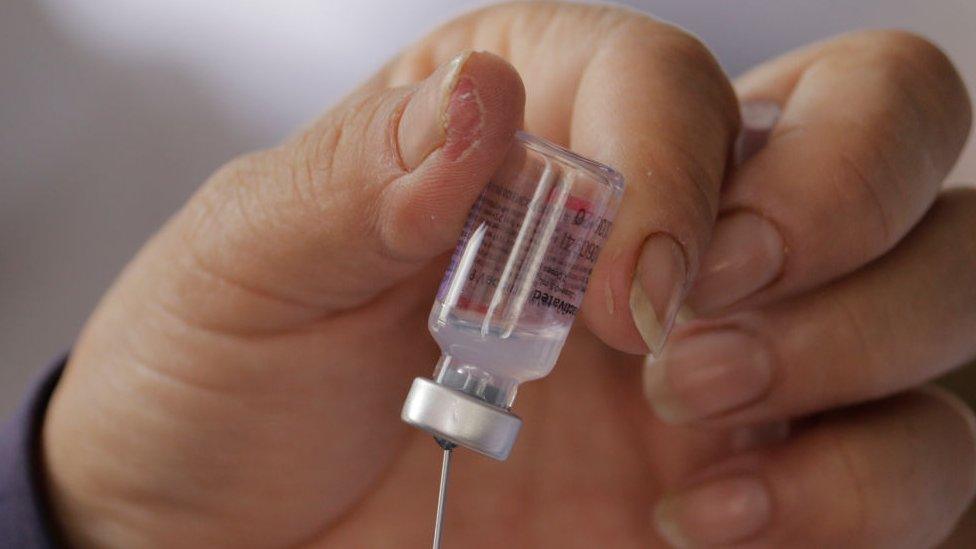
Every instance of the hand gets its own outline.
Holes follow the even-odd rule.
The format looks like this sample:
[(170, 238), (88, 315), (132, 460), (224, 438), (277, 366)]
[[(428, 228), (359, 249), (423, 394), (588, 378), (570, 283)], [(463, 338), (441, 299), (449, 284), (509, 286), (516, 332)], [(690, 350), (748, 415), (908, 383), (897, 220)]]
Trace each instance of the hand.
[[(973, 436), (969, 412), (941, 392), (917, 391), (818, 417), (777, 445), (756, 445), (766, 423), (908, 390), (970, 356), (976, 297), (964, 281), (976, 260), (971, 234), (974, 197), (962, 191), (947, 195), (926, 215), (968, 129), (968, 104), (953, 68), (929, 43), (896, 32), (844, 37), (762, 67), (741, 84), (740, 94), (778, 101), (785, 111), (765, 150), (744, 164), (720, 194), (739, 120), (735, 94), (708, 51), (688, 34), (632, 12), (613, 8), (534, 3), (492, 7), (450, 23), (410, 49), (315, 124), (280, 147), (235, 160), (216, 173), (128, 266), (85, 326), (47, 415), (43, 443), (51, 496), (67, 536), (80, 546), (424, 546), (429, 543), (439, 455), (430, 437), (401, 425), (397, 415), (411, 377), (430, 374), (437, 352), (424, 328), (432, 296), (468, 209), (503, 156), (524, 113), (525, 128), (619, 169), (629, 180), (626, 201), (592, 277), (581, 322), (549, 379), (525, 385), (515, 409), (527, 422), (511, 460), (503, 465), (460, 451), (451, 488), (446, 537), (471, 546), (662, 546), (653, 517), (662, 520), (666, 537), (717, 543), (748, 539), (750, 547), (925, 544), (944, 536), (973, 492)], [(641, 395), (640, 353), (660, 349), (672, 319), (697, 278), (688, 300), (702, 319), (681, 324), (661, 360), (646, 367), (658, 420)], [(756, 259), (738, 266), (722, 259), (744, 253)], [(699, 360), (692, 354), (724, 349), (718, 360)]]

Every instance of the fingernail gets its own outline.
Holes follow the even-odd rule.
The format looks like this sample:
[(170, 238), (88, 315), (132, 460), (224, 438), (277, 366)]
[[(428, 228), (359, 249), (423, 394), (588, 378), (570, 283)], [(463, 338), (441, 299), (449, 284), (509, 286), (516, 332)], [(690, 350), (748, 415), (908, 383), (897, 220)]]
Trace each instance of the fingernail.
[(400, 156), (407, 169), (415, 169), (436, 149), (443, 146), (445, 154), (452, 159), (463, 153), (477, 138), (480, 128), (482, 112), (473, 80), (463, 75), (462, 69), (472, 53), (466, 51), (441, 66), (423, 82), (410, 99), (401, 116), (397, 132)]
[(670, 235), (657, 234), (648, 237), (643, 246), (639, 257), (631, 287), (629, 305), (636, 327), (652, 354), (657, 355), (662, 348), (680, 307), (686, 283), (686, 267), (683, 251)]
[(767, 100), (751, 100), (740, 103), (740, 111), (742, 118), (742, 127), (735, 143), (735, 164), (739, 165), (748, 160), (764, 147), (773, 128), (780, 117), (781, 109), (777, 103)]
[(683, 337), (672, 342), (661, 357), (646, 364), (645, 387), (647, 397), (660, 418), (671, 423), (684, 423), (717, 415), (743, 406), (762, 396), (768, 389), (771, 379), (771, 362), (768, 354), (759, 340), (738, 329), (723, 328)]
[(688, 305), (699, 314), (717, 310), (735, 303), (763, 288), (775, 279), (781, 271), (785, 257), (785, 243), (778, 230), (770, 221), (750, 211), (736, 211), (722, 217), (716, 225), (711, 243), (703, 258), (698, 278), (688, 297)]
[(771, 499), (763, 482), (753, 476), (742, 476), (712, 481), (664, 498), (655, 508), (654, 517), (658, 532), (671, 545), (678, 548), (706, 545), (729, 544), (739, 542), (755, 536), (768, 524), (771, 516)]

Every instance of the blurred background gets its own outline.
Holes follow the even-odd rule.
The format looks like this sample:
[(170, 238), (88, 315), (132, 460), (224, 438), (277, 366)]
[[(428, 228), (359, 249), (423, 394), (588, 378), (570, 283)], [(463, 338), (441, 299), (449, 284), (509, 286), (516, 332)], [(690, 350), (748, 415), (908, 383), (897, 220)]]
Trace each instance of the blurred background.
[[(435, 0), (388, 1), (294, 0), (287, 2), (253, 2), (169, 0), (4, 0), (0, 13), (0, 418), (12, 412), (34, 374), (71, 343), (82, 323), (119, 270), (146, 239), (218, 165), (243, 151), (269, 146), (328, 107), (400, 49), (443, 21), (486, 2)], [(626, 3), (691, 30), (713, 49), (731, 76), (782, 51), (855, 28), (894, 27), (913, 30), (941, 44), (964, 74), (971, 94), (976, 87), (976, 3), (971, 0), (697, 0), (645, 0)], [(976, 147), (972, 141), (950, 180), (961, 183), (976, 181)]]

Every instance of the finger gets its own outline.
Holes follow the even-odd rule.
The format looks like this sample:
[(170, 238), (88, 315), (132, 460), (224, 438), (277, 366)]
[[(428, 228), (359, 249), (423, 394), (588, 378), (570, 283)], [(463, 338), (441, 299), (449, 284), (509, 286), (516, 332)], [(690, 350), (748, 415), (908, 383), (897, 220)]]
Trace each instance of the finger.
[(738, 124), (737, 105), (726, 78), (708, 50), (690, 35), (651, 19), (632, 15), (601, 43), (583, 73), (577, 89), (570, 143), (575, 150), (612, 166), (623, 173), (627, 182), (624, 200), (609, 239), (592, 274), (584, 308), (588, 327), (608, 344), (630, 352), (659, 352), (685, 295), (711, 233), (717, 206), (717, 199)]
[(144, 284), (164, 286), (154, 290), (170, 307), (196, 324), (239, 331), (281, 329), (360, 305), (451, 248), (475, 199), (504, 156), (521, 121), (524, 92), (516, 71), (502, 59), (486, 53), (463, 53), (440, 67), (418, 85), (356, 94), (283, 146), (235, 160), (216, 174), (163, 231), (138, 262)]
[(738, 548), (809, 547), (932, 547), (946, 537), (976, 491), (976, 440), (972, 412), (957, 399), (939, 390), (919, 391), (824, 418), (783, 445), (735, 457), (698, 474), (681, 489), (663, 499), (654, 513), (660, 533), (675, 546), (734, 546)]
[(965, 142), (971, 114), (964, 86), (948, 58), (931, 43), (903, 32), (869, 32), (846, 36), (778, 59), (744, 76), (736, 85), (743, 100), (771, 100), (782, 105), (782, 114), (764, 149), (741, 167), (724, 194), (720, 219), (688, 305), (699, 314), (708, 314), (727, 307), (754, 305), (802, 291), (844, 274), (883, 254), (900, 240), (927, 209)]
[(646, 369), (648, 393), (659, 415), (676, 422), (700, 421), (738, 423), (789, 417), (892, 394), (936, 377), (976, 355), (976, 287), (973, 276), (976, 271), (976, 243), (968, 236), (976, 233), (976, 190), (958, 188), (943, 195), (920, 225), (895, 250), (868, 268), (819, 291), (760, 310), (681, 325), (661, 359)]
[[(524, 76), (529, 93), (525, 118), (527, 130), (619, 170), (628, 184), (613, 230), (590, 277), (582, 311), (589, 327), (608, 344), (629, 352), (642, 353), (660, 349), (697, 268), (717, 211), (718, 194), (738, 124), (738, 111), (730, 84), (709, 50), (689, 34), (637, 12), (617, 7), (542, 3), (498, 5), (448, 24), (405, 54), (405, 59), (437, 59), (452, 48), (472, 47), (504, 53)], [(390, 73), (394, 82), (410, 81), (415, 75), (408, 69), (417, 63), (402, 63)], [(539, 37), (529, 46), (519, 40), (521, 34)], [(520, 32), (497, 31), (514, 28)]]

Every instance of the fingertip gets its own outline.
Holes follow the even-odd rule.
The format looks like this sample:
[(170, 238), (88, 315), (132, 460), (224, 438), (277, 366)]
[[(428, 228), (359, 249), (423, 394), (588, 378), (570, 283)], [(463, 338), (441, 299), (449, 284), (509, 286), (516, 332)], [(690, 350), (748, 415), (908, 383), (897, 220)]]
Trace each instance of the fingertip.
[[(383, 192), (379, 224), (388, 248), (397, 256), (411, 258), (429, 258), (442, 252), (455, 242), (470, 208), (490, 177), (502, 163), (521, 124), (525, 99), (525, 91), (520, 76), (510, 64), (496, 55), (485, 52), (463, 52), (448, 63), (454, 67), (439, 70), (447, 82), (437, 84), (446, 96), (443, 101), (434, 102), (440, 109), (437, 120), (440, 137), (434, 146), (413, 147), (401, 136), (401, 145), (408, 145), (402, 155), (405, 166), (410, 171), (390, 184)], [(403, 114), (410, 125), (418, 118), (409, 105)]]
[(638, 259), (636, 250), (631, 250), (608, 244), (603, 251), (597, 264), (591, 273), (589, 286), (585, 295), (581, 312), (584, 321), (591, 332), (607, 345), (623, 352), (635, 354), (647, 354), (652, 350), (645, 341), (633, 318), (630, 295), (632, 291), (634, 280), (633, 275)]
[[(462, 76), (470, 79), (473, 87), (477, 92), (485, 116), (483, 137), (492, 141), (500, 139), (506, 147), (517, 129), (522, 125), (525, 101), (525, 90), (523, 82), (515, 67), (499, 56), (485, 51), (476, 51), (470, 53), (462, 70)], [(490, 142), (489, 146), (496, 143)]]

